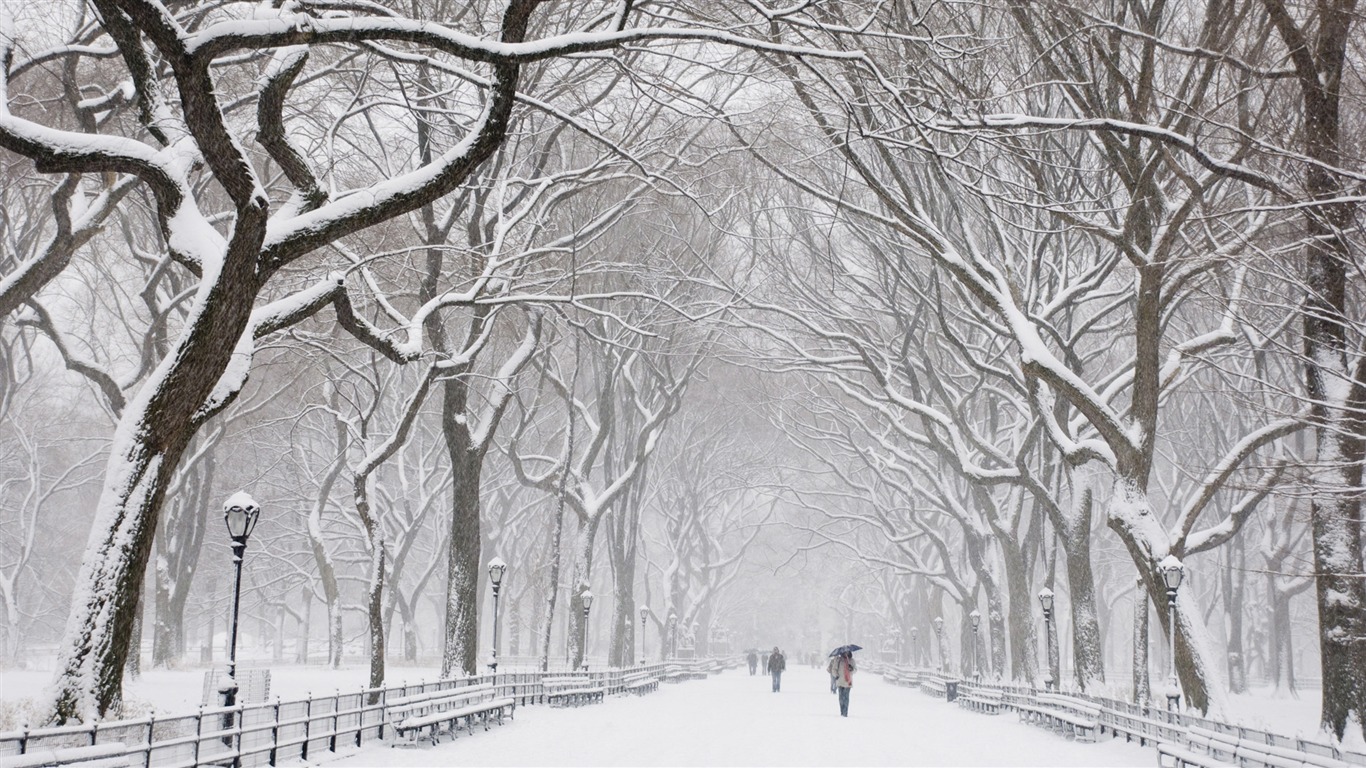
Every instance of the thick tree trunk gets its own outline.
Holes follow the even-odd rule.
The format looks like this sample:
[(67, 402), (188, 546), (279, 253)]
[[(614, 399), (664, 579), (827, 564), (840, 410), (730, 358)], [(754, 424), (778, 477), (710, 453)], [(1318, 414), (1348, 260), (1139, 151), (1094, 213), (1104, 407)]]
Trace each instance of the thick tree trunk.
[(305, 586), (301, 591), (302, 603), (301, 609), (302, 619), (300, 623), (296, 651), (296, 663), (307, 665), (309, 658), (309, 642), (311, 631), (312, 608), (314, 600), (312, 590)]
[(468, 385), (462, 377), (445, 381), (443, 387), (442, 430), (453, 474), (451, 533), (448, 545), (446, 615), (441, 677), (476, 674), (478, 666), (479, 617), (479, 588), (482, 583), (481, 480), (484, 452), (473, 444), (466, 419), (466, 407), (469, 394)]
[(1232, 543), (1222, 575), (1227, 631), (1227, 669), (1230, 693), (1244, 693), (1247, 689), (1246, 670), (1243, 646), (1243, 626), (1245, 591), (1244, 545), (1240, 539)]
[(57, 723), (101, 717), (121, 701), (123, 676), (136, 609), (156, 527), (156, 517), (191, 428), (183, 413), (155, 415), (150, 402), (132, 406), (125, 412), (106, 471), (106, 482), (89, 542), (82, 563), (58, 665), (53, 721)]
[(585, 644), (587, 627), (583, 610), (582, 594), (590, 589), (593, 551), (597, 531), (602, 518), (600, 514), (591, 514), (582, 519), (574, 544), (574, 562), (569, 582), (570, 588), (568, 654), (571, 664), (575, 669), (583, 666), (586, 651)]
[[(1146, 493), (1133, 481), (1117, 477), (1111, 502), (1109, 524), (1125, 545), (1138, 572), (1147, 595), (1154, 605), (1163, 606), (1157, 616), (1166, 636), (1170, 636), (1165, 584), (1159, 570), (1160, 561), (1168, 555), (1168, 533), (1153, 513)], [(1185, 702), (1194, 708), (1206, 713), (1224, 691), (1220, 666), (1213, 655), (1213, 643), (1191, 588), (1178, 591), (1175, 611), (1176, 625), (1176, 668)]]
[(1105, 682), (1103, 636), (1099, 620), (1091, 558), (1091, 533), (1093, 498), (1090, 487), (1081, 491), (1072, 515), (1061, 521), (1062, 525), (1058, 532), (1069, 585), (1075, 682), (1079, 690), (1085, 691)]
[(1343, 166), (1341, 96), (1344, 67), (1357, 15), (1354, 1), (1321, 5), (1310, 21), (1298, 23), (1283, 0), (1263, 0), (1271, 21), (1286, 46), (1300, 86), (1302, 102), (1304, 154), (1314, 162), (1305, 165), (1305, 191), (1316, 205), (1303, 207), (1306, 228), (1303, 339), (1305, 387), (1316, 432), (1311, 477), (1311, 527), (1319, 619), (1322, 695), (1321, 724), (1341, 739), (1350, 723), (1366, 735), (1366, 683), (1359, 671), (1366, 668), (1366, 588), (1363, 557), (1361, 486), (1366, 420), (1362, 415), (1366, 399), (1366, 359), (1354, 366), (1348, 361), (1357, 344), (1349, 340), (1350, 308), (1347, 276), (1355, 273), (1357, 262), (1346, 234), (1355, 228), (1356, 203), (1349, 200), (1348, 180), (1331, 170)]
[(369, 687), (372, 691), (370, 698), (371, 705), (377, 702), (385, 680), (386, 643), (383, 594), (385, 563), (385, 552), (382, 535), (373, 543), (372, 548), (368, 578), (367, 600), (370, 654), (370, 664)]
[(1132, 676), (1133, 688), (1133, 700), (1136, 704), (1147, 705), (1151, 698), (1149, 671), (1149, 601), (1142, 579), (1138, 579), (1135, 600), (1133, 630)]
[[(1012, 649), (1010, 669), (1012, 679), (1032, 682), (1038, 679), (1037, 655), (1038, 649), (1035, 628), (1035, 597), (1031, 590), (1023, 552), (1016, 546), (1007, 546), (1007, 542), (1002, 541), (1003, 564), (1005, 569), (1008, 599), (1009, 623)], [(1004, 658), (999, 662), (1004, 669)]]

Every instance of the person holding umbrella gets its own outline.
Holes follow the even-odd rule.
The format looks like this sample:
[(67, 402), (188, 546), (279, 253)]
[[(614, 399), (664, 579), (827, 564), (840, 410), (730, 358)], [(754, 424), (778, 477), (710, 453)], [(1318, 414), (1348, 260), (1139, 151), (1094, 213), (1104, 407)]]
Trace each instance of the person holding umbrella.
[(841, 716), (847, 718), (850, 692), (852, 685), (852, 675), (856, 668), (852, 656), (853, 651), (858, 650), (860, 646), (848, 645), (836, 649), (831, 655), (827, 670), (832, 675), (832, 683), (837, 691)]

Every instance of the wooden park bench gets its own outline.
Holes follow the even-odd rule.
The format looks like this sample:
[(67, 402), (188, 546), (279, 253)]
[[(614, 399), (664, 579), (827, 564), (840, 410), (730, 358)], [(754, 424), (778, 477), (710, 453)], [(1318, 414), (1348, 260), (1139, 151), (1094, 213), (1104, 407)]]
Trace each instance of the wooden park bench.
[(659, 682), (655, 677), (648, 673), (642, 672), (627, 675), (623, 678), (622, 685), (622, 692), (638, 695), (643, 695), (657, 690)]
[(979, 689), (966, 691), (960, 690), (957, 697), (959, 705), (977, 712), (994, 715), (999, 713), (1002, 706), (1003, 698), (1000, 691)]
[(1081, 741), (1095, 742), (1101, 715), (1099, 708), (1082, 701), (1056, 694), (1038, 694), (1029, 702), (1021, 702), (1014, 705), (1023, 720), (1040, 724)]
[(1174, 744), (1160, 743), (1157, 746), (1159, 768), (1237, 768), (1236, 763), (1229, 763), (1214, 758), (1207, 754), (1201, 754)]
[(1202, 756), (1228, 764), (1240, 765), (1246, 768), (1350, 768), (1348, 763), (1334, 758), (1270, 744), (1231, 733), (1220, 732), (1192, 726), (1186, 730), (1186, 739), (1189, 750)]
[(945, 698), (947, 691), (946, 681), (941, 678), (929, 676), (930, 677), (922, 677), (919, 682), (919, 686), (923, 692), (936, 697)]
[(677, 683), (682, 682), (687, 679), (683, 669), (677, 665), (667, 665), (660, 676), (660, 680), (665, 683)]
[(454, 737), (462, 719), (467, 730), (471, 730), (477, 718), (488, 731), (490, 718), (495, 718), (501, 726), (505, 715), (511, 717), (515, 710), (515, 698), (499, 696), (493, 684), (478, 685), (432, 691), (388, 699), (385, 703), (385, 720), (396, 735), (409, 737), (410, 741), (425, 730), (429, 730), (431, 743), (436, 744), (441, 733), (449, 733)]
[(59, 766), (74, 766), (78, 768), (127, 768), (131, 765), (127, 752), (127, 746), (119, 741), (103, 744), (75, 747), (54, 748), (31, 750), (23, 754), (0, 756), (0, 765), (4, 768), (47, 768)]
[(552, 706), (576, 706), (603, 701), (605, 691), (602, 687), (594, 685), (592, 681), (585, 677), (570, 677), (550, 677), (542, 680), (545, 701)]

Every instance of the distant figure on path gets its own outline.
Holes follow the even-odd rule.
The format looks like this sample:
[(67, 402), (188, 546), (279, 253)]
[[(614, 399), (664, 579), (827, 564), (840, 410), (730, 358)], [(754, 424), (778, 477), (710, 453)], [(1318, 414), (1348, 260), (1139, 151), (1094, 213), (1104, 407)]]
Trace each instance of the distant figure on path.
[(782, 672), (785, 670), (785, 657), (778, 647), (775, 646), (772, 653), (768, 656), (767, 669), (772, 677), (772, 688), (773, 692), (779, 692)]
[(847, 717), (850, 692), (852, 685), (852, 675), (855, 670), (852, 654), (847, 651), (832, 657), (826, 670), (832, 675), (832, 684), (837, 690), (841, 717)]
[(749, 650), (747, 657), (747, 661), (750, 675), (752, 676), (756, 674), (758, 663), (758, 658), (755, 650)]

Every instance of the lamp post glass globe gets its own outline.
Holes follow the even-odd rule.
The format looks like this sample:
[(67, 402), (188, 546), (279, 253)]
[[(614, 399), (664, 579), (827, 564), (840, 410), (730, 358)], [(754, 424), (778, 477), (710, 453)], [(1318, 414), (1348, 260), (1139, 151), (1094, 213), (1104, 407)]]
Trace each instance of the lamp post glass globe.
[(979, 611), (975, 610), (969, 614), (971, 625), (974, 630), (977, 630), (980, 624), (981, 619), (981, 615)]
[(1038, 596), (1045, 614), (1050, 614), (1054, 605), (1054, 594), (1051, 589), (1045, 588), (1040, 591)]
[(224, 518), (230, 537), (235, 542), (244, 543), (250, 536), (258, 520), (261, 509), (258, 503), (247, 492), (239, 491), (228, 498), (224, 504)]

